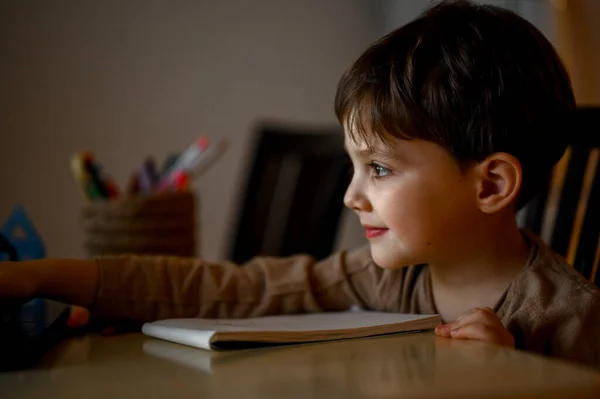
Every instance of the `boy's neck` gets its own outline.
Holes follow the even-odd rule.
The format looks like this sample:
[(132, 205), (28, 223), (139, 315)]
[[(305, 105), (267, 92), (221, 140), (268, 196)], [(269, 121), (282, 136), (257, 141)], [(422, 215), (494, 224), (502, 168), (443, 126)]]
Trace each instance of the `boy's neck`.
[(478, 231), (473, 236), (470, 254), (463, 259), (447, 264), (429, 264), (432, 292), (437, 310), (445, 321), (452, 321), (459, 315), (475, 307), (494, 307), (513, 280), (526, 264), (529, 256), (529, 248), (521, 232), (515, 223), (506, 223), (506, 226), (495, 226), (487, 231)]

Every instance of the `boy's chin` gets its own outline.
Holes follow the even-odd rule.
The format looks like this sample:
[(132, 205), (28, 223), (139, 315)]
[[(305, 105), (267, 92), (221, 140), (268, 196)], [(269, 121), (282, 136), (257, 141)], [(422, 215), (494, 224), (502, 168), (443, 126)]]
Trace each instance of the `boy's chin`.
[(371, 256), (375, 264), (383, 268), (388, 269), (397, 269), (420, 263), (417, 259), (413, 257), (407, 256), (391, 249), (390, 248), (386, 248), (380, 245), (371, 245)]

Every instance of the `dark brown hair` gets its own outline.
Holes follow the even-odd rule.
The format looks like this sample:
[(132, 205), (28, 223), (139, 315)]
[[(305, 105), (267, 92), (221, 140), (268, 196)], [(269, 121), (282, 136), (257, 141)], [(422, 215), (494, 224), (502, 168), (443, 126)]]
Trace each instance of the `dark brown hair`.
[(513, 12), (496, 7), (461, 0), (440, 2), (413, 21), (378, 40), (345, 72), (339, 83), (335, 101), (335, 112), (341, 123), (352, 128), (348, 129), (352, 139), (362, 139), (370, 146), (377, 137), (387, 143), (390, 137), (428, 140), (436, 143), (448, 150), (463, 167), (480, 161), (495, 152), (508, 152), (520, 161), (523, 171), (523, 183), (517, 207), (522, 206), (538, 192), (550, 175), (553, 166), (560, 158), (568, 145), (570, 119), (575, 108), (575, 100), (568, 75), (552, 44), (531, 24)]

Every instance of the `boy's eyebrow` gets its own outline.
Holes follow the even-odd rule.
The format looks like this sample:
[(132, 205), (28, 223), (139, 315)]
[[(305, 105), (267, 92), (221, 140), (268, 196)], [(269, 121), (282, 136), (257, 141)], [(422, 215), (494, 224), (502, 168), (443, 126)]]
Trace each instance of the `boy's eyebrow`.
[[(371, 150), (366, 148), (364, 149), (360, 149), (354, 152), (359, 156), (366, 157), (376, 155), (384, 157), (390, 159), (399, 159), (401, 158), (398, 154), (393, 152), (390, 150), (385, 150), (377, 149)], [(349, 154), (350, 152), (345, 142), (344, 145), (344, 151)]]

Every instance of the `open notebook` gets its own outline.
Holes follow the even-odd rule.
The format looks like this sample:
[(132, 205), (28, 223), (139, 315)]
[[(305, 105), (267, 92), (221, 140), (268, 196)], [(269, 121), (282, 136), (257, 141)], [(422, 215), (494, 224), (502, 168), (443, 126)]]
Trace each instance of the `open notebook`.
[(441, 322), (440, 315), (415, 315), (360, 311), (351, 311), (347, 312), (333, 312), (310, 314), (272, 316), (242, 319), (170, 319), (143, 324), (142, 332), (149, 336), (203, 349), (240, 349), (263, 346), (336, 340), (431, 329)]

